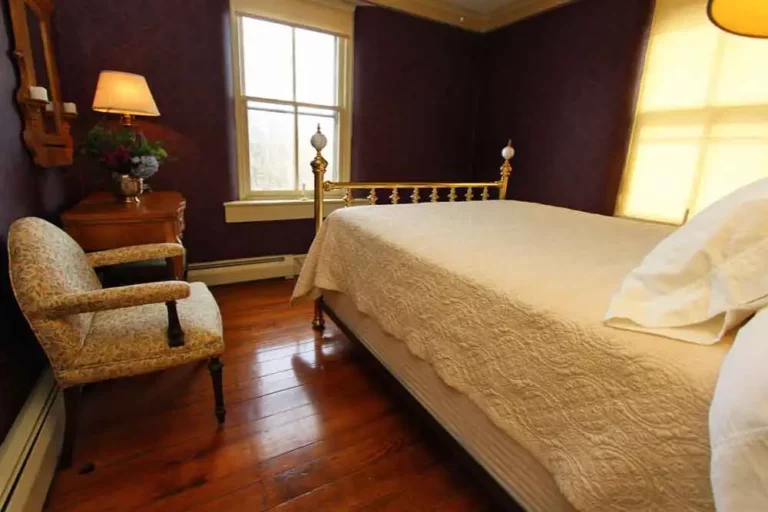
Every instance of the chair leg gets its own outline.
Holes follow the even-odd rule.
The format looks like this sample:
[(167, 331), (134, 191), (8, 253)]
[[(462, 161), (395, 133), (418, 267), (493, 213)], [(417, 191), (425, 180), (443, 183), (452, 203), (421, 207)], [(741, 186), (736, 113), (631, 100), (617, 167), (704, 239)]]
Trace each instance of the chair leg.
[(215, 415), (220, 425), (223, 425), (225, 421), (226, 411), (224, 405), (222, 376), (223, 364), (218, 357), (212, 357), (208, 363), (208, 368), (212, 379), (215, 403)]
[(168, 301), (166, 304), (168, 316), (168, 325), (167, 329), (168, 343), (169, 347), (180, 347), (184, 345), (185, 341), (185, 336), (180, 324), (180, 322), (178, 314), (176, 301)]
[(322, 332), (325, 326), (325, 322), (322, 307), (321, 299), (316, 299), (314, 306), (314, 316), (312, 322), (312, 327), (315, 331)]
[(58, 464), (58, 469), (68, 469), (72, 464), (72, 459), (74, 443), (77, 428), (79, 409), (80, 396), (81, 390), (80, 386), (73, 386), (63, 390), (65, 410), (65, 428), (63, 444)]

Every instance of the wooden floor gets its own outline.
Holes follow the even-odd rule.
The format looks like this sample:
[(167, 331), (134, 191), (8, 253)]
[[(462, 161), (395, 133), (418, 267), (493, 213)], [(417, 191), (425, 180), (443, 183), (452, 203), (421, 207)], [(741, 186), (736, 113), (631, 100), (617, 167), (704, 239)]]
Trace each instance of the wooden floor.
[[(360, 510), (371, 511), (474, 511), (493, 510), (483, 489), (410, 413), (376, 371), (371, 355), (343, 335), (330, 321), (320, 344), (310, 327), (311, 305), (289, 306), (288, 301), (294, 281), (277, 280), (220, 287), (213, 289), (223, 314), (226, 346), (224, 376), (225, 397), (228, 412), (226, 425), (219, 431), (214, 416), (210, 381), (204, 362), (144, 376), (92, 385), (85, 390), (72, 469), (57, 473), (48, 497), (47, 510), (58, 511), (258, 511)], [(96, 469), (80, 475), (78, 469), (91, 461)]]

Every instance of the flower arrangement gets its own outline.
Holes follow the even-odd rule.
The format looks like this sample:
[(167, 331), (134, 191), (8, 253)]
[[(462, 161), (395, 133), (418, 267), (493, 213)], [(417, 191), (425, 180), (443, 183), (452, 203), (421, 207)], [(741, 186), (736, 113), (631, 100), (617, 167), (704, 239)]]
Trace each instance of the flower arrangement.
[(129, 126), (122, 126), (118, 129), (112, 129), (101, 123), (93, 127), (88, 134), (82, 148), (82, 153), (94, 159), (104, 168), (120, 175), (130, 175), (140, 178), (147, 179), (157, 172), (161, 164), (170, 158), (161, 141), (150, 141), (141, 131), (135, 130)]

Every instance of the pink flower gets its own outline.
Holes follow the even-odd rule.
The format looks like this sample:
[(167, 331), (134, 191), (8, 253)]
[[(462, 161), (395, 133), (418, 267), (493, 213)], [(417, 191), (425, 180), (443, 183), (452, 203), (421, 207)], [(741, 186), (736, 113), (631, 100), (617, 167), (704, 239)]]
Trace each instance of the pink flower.
[(112, 151), (108, 151), (104, 153), (104, 160), (107, 166), (113, 168), (117, 168), (124, 167), (130, 164), (130, 152), (123, 146), (119, 146)]

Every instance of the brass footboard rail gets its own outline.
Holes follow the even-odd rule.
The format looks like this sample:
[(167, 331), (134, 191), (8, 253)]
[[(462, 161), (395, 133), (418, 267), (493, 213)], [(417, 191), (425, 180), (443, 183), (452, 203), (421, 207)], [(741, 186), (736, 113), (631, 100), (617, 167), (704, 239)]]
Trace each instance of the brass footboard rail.
[(439, 202), (441, 190), (448, 190), (447, 198), (451, 203), (460, 198), (456, 189), (466, 189), (463, 198), (467, 202), (475, 199), (475, 192), (479, 191), (480, 200), (485, 201), (490, 199), (490, 189), (498, 189), (498, 199), (502, 200), (506, 199), (507, 183), (512, 170), (510, 160), (515, 154), (510, 142), (502, 151), (503, 163), (500, 169), (500, 179), (496, 181), (480, 182), (341, 182), (323, 181), (328, 163), (322, 155), (322, 151), (328, 143), (318, 124), (318, 130), (310, 140), (317, 153), (311, 164), (314, 177), (314, 210), (315, 230), (317, 234), (323, 222), (325, 193), (337, 190), (345, 191), (342, 200), (344, 207), (352, 206), (355, 200), (353, 193), (356, 189), (369, 191), (366, 199), (370, 205), (376, 205), (379, 199), (377, 190), (392, 191), (388, 198), (391, 204), (401, 203), (401, 189), (405, 193), (412, 203), (421, 203), (421, 191), (429, 191), (429, 202)]
[[(466, 189), (463, 198), (466, 202), (475, 199), (475, 190), (480, 190), (480, 200), (485, 201), (490, 200), (490, 189), (498, 189), (498, 199), (505, 200), (506, 196), (508, 180), (512, 170), (510, 160), (514, 155), (514, 150), (511, 145), (511, 140), (501, 153), (504, 161), (500, 169), (500, 177), (499, 181), (479, 182), (340, 182), (324, 181), (328, 163), (322, 155), (322, 151), (328, 143), (318, 124), (317, 131), (310, 140), (317, 153), (311, 164), (314, 176), (314, 208), (315, 234), (320, 230), (324, 216), (324, 203), (325, 193), (337, 190), (344, 190), (343, 203), (344, 207), (349, 207), (354, 203), (355, 199), (353, 194), (355, 190), (368, 190), (366, 199), (371, 206), (378, 202), (377, 190), (383, 189), (391, 191), (389, 198), (391, 204), (397, 204), (401, 201), (400, 190), (411, 191), (409, 196), (411, 203), (420, 203), (422, 190), (430, 190), (429, 198), (430, 202), (438, 202), (440, 198), (440, 190), (448, 190), (447, 200), (451, 202), (458, 200), (457, 189)], [(318, 331), (323, 331), (325, 325), (322, 298), (317, 298), (315, 303), (312, 327)]]

